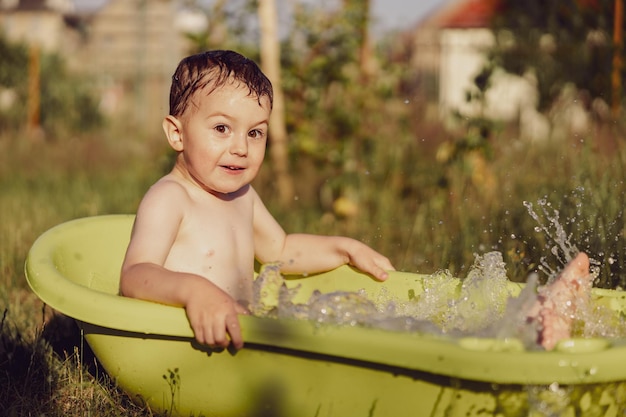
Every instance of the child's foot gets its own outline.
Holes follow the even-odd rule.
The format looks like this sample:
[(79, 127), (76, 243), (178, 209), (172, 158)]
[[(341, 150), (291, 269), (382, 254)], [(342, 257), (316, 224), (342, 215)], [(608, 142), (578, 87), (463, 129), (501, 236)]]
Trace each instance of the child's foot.
[(531, 309), (528, 315), (528, 322), (538, 321), (539, 326), (538, 343), (548, 350), (552, 350), (559, 341), (570, 337), (572, 324), (578, 303), (587, 299), (592, 285), (593, 277), (589, 270), (590, 266), (588, 257), (585, 253), (581, 252), (571, 261), (565, 267), (558, 277), (551, 283), (539, 289), (536, 302)]

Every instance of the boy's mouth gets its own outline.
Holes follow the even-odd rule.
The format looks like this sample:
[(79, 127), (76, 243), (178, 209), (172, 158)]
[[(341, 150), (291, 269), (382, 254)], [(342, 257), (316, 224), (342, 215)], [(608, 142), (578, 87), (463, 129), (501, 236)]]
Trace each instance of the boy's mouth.
[(244, 168), (243, 167), (228, 165), (223, 165), (222, 167), (228, 170), (235, 171), (244, 170)]

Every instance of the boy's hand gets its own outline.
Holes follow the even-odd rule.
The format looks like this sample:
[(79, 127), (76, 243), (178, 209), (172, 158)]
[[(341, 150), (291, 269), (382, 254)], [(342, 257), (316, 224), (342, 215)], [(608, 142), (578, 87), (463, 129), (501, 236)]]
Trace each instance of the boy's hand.
[(191, 289), (185, 306), (186, 312), (197, 341), (212, 347), (221, 347), (226, 348), (231, 341), (236, 350), (243, 347), (243, 340), (237, 314), (249, 314), (249, 312), (229, 295), (209, 281), (204, 279)]
[(378, 280), (383, 281), (387, 279), (389, 275), (387, 271), (391, 271), (395, 270), (388, 258), (362, 243), (358, 242), (355, 248), (350, 253), (349, 258), (349, 264), (364, 272), (368, 273)]

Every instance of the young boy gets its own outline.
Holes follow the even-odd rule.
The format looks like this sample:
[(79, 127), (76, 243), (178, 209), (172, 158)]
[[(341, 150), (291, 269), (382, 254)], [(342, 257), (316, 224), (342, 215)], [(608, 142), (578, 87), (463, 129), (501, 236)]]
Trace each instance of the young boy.
[(332, 269), (344, 264), (350, 264), (382, 281), (393, 268), (388, 259), (359, 241), (344, 237), (286, 233), (268, 211), (251, 185), (264, 159), (273, 95), (271, 83), (254, 62), (232, 51), (212, 51), (187, 57), (181, 61), (173, 76), (170, 94), (170, 113), (162, 123), (169, 144), (178, 154), (173, 170), (150, 188), (140, 204), (122, 269), (120, 289), (123, 295), (184, 307), (197, 341), (212, 347), (226, 347), (231, 341), (235, 348), (241, 348), (243, 343), (237, 314), (249, 314), (245, 306), (251, 298), (254, 258), (264, 263), (278, 261), (284, 273), (314, 273)]

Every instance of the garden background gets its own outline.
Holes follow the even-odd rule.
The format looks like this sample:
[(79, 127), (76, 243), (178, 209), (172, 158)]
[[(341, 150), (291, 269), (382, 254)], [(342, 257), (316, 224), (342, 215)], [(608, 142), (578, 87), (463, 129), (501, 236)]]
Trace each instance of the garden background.
[[(484, 70), (477, 74), (466, 100), (483, 108), (495, 73), (534, 74), (539, 98), (535, 108), (552, 123), (547, 137), (530, 140), (521, 137), (519, 121), (507, 122), (491, 118), (487, 110), (469, 114), (459, 111), (444, 118), (432, 116), (433, 97), (431, 80), (418, 76), (410, 63), (414, 50), (404, 31), (369, 36), (368, 1), (352, 0), (333, 8), (311, 5), (293, 9), (293, 23), (279, 39), (279, 76), (285, 104), (282, 171), (278, 170), (276, 144), (270, 141), (265, 167), (253, 185), (286, 231), (349, 235), (362, 240), (388, 256), (399, 270), (429, 274), (444, 269), (463, 278), (479, 253), (501, 251), (511, 280), (523, 281), (530, 272), (554, 270), (562, 266), (552, 251), (558, 233), (579, 249), (587, 252), (601, 270), (596, 286), (618, 289), (626, 285), (626, 228), (624, 220), (626, 160), (623, 100), (622, 22), (615, 17), (617, 1), (526, 1), (523, 8), (504, 0), (490, 25), (497, 43), (485, 53)], [(33, 415), (152, 415), (151, 411), (133, 404), (103, 375), (71, 322), (58, 318), (32, 295), (24, 280), (23, 267), (28, 250), (38, 235), (56, 224), (79, 217), (115, 213), (133, 213), (147, 188), (171, 168), (173, 157), (157, 124), (142, 123), (133, 111), (113, 117), (102, 111), (97, 82), (73, 72), (61, 54), (33, 51), (32, 45), (0, 40), (0, 92), (11, 101), (0, 108), (0, 414), (10, 416)], [(263, 26), (256, 1), (244, 1), (236, 11), (187, 2), (213, 21), (220, 16), (221, 46), (236, 49), (263, 64), (264, 51), (258, 41)], [(585, 130), (571, 135), (552, 134), (559, 128), (559, 107), (568, 98), (583, 101), (590, 121)], [(215, 47), (215, 25), (187, 36), (187, 53)], [(38, 72), (33, 93), (33, 61)], [(33, 113), (33, 95), (37, 97), (37, 113)], [(528, 213), (531, 203), (539, 221)]]

